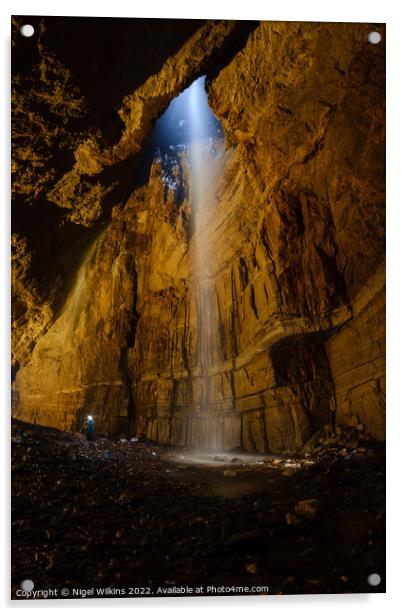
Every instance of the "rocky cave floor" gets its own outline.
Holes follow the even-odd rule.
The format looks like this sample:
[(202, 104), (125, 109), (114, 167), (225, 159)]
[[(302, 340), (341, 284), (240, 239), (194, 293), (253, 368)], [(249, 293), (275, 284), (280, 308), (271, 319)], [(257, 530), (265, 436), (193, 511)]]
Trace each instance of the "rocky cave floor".
[[(12, 597), (23, 579), (33, 579), (36, 588), (109, 588), (113, 594), (115, 589), (144, 588), (155, 594), (158, 587), (172, 594), (179, 585), (202, 586), (225, 586), (228, 595), (232, 586), (269, 586), (269, 594), (385, 592), (385, 448), (354, 428), (337, 435), (323, 435), (311, 453), (297, 456), (243, 456), (239, 453), (213, 454), (207, 459), (192, 453), (146, 442), (101, 438), (89, 443), (79, 435), (12, 420)], [(379, 586), (370, 587), (366, 580), (370, 573), (379, 573), (383, 579)]]

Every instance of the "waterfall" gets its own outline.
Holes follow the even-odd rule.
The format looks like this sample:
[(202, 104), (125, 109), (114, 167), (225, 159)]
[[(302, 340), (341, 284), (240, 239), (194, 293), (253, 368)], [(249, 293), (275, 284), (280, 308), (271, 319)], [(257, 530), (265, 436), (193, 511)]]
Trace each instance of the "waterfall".
[[(188, 417), (187, 444), (200, 449), (223, 449), (226, 429), (230, 432), (233, 421), (239, 422), (239, 418), (227, 417), (227, 401), (216, 399), (215, 388), (220, 387), (219, 378), (226, 379), (219, 373), (218, 364), (222, 361), (218, 320), (217, 300), (215, 288), (216, 268), (216, 256), (211, 249), (212, 231), (218, 205), (216, 194), (224, 163), (226, 159), (222, 126), (210, 109), (203, 76), (197, 79), (172, 102), (157, 123), (150, 142), (155, 152), (155, 160), (161, 165), (162, 179), (166, 188), (175, 191), (178, 187), (176, 171), (178, 167), (184, 168), (189, 189), (188, 196), (191, 214), (190, 228), (189, 277), (192, 299), (196, 306), (196, 328), (197, 333), (196, 354), (192, 357), (190, 372), (193, 411)], [(232, 400), (228, 410), (232, 410)]]
[(223, 141), (214, 139), (209, 133), (208, 127), (212, 113), (209, 108), (205, 87), (205, 76), (193, 83), (189, 90), (189, 133), (190, 199), (193, 222), (192, 251), (191, 263), (193, 290), (197, 299), (198, 331), (198, 339), (196, 363), (199, 367), (201, 386), (201, 393), (199, 409), (199, 418), (195, 420), (195, 424), (192, 439), (195, 446), (203, 448), (220, 448), (222, 439), (219, 418), (214, 407), (213, 390), (213, 378), (210, 373), (219, 356), (218, 341), (218, 329), (216, 319), (215, 294), (213, 274), (214, 257), (209, 248), (209, 240), (211, 233), (211, 218), (217, 206), (215, 193), (224, 150)]
[(75, 331), (78, 326), (80, 318), (87, 307), (87, 303), (89, 299), (88, 294), (88, 289), (87, 278), (90, 264), (95, 252), (103, 239), (104, 231), (95, 238), (87, 249), (84, 255), (78, 271), (76, 277), (75, 283), (67, 298), (61, 315), (59, 320), (65, 337), (71, 341)]

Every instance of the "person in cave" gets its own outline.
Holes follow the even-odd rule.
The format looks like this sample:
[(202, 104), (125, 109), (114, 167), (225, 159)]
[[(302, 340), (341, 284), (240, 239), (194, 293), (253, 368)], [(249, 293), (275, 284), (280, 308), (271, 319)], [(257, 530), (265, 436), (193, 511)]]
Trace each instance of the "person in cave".
[(86, 436), (88, 441), (93, 441), (94, 439), (94, 430), (95, 422), (92, 416), (93, 415), (88, 415), (84, 422), (83, 426), (81, 430), (85, 428)]

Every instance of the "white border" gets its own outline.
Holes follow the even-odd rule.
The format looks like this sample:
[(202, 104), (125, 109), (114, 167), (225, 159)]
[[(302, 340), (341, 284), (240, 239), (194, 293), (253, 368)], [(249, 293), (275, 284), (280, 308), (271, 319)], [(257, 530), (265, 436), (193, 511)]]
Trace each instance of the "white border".
[(29, 608), (74, 610), (74, 614), (91, 610), (124, 608), (147, 613), (163, 610), (168, 616), (187, 610), (199, 615), (207, 609), (212, 612), (226, 610), (235, 615), (243, 614), (248, 607), (256, 614), (269, 612), (299, 615), (315, 613), (338, 614), (343, 610), (353, 610), (353, 616), (390, 613), (401, 603), (398, 594), (400, 581), (401, 521), (400, 459), (402, 406), (400, 380), (402, 364), (398, 362), (401, 346), (401, 282), (402, 208), (401, 204), (402, 140), (402, 89), (401, 85), (402, 45), (402, 3), (391, 0), (337, 0), (333, 2), (318, 0), (282, 0), (278, 2), (257, 0), (244, 0), (243, 4), (216, 0), (204, 0), (196, 5), (178, 0), (155, 0), (151, 3), (116, 0), (106, 3), (84, 0), (72, 0), (56, 3), (49, 0), (21, 1), (4, 0), (1, 6), (2, 61), (1, 128), (2, 143), (0, 167), (4, 186), (0, 228), (1, 248), (0, 270), (1, 298), (1, 368), (3, 400), (1, 407), (3, 447), (3, 484), (5, 492), (2, 500), (6, 515), (2, 515), (4, 544), (9, 545), (9, 417), (7, 407), (9, 384), (9, 350), (5, 341), (9, 340), (9, 157), (9, 71), (10, 14), (93, 16), (259, 19), (293, 21), (350, 21), (371, 23), (386, 22), (387, 26), (387, 318), (388, 359), (387, 363), (388, 417), (387, 424), (388, 508), (387, 527), (387, 595), (330, 595), (318, 596), (193, 598), (146, 600), (57, 601), (25, 602), (9, 602), (9, 552), (2, 550), (1, 572), (2, 600), (5, 607), (19, 611)]

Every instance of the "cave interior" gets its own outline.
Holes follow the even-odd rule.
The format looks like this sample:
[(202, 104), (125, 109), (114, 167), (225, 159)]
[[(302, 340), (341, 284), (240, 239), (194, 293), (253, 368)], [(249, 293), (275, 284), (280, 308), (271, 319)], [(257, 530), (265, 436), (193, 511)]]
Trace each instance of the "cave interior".
[[(385, 95), (385, 45), (368, 43), (368, 24), (350, 24), (206, 20), (77, 18), (17, 16), (12, 19), (12, 422), (16, 530), (14, 586), (22, 576), (74, 586), (80, 579), (73, 566), (78, 554), (62, 555), (69, 536), (76, 537), (88, 566), (84, 579), (118, 588), (136, 581), (146, 587), (253, 581), (275, 587), (273, 592), (368, 592), (367, 578), (377, 571), (383, 580), (370, 592), (384, 592), (385, 292)], [(57, 508), (81, 498), (81, 516), (74, 505), (62, 517), (62, 536), (57, 535), (51, 511), (40, 520), (40, 493)], [(38, 529), (23, 557), (20, 553), (26, 522)], [(96, 503), (102, 507), (109, 498), (108, 515), (88, 521)], [(86, 440), (80, 430), (90, 414), (96, 429)], [(19, 28), (28, 21), (36, 28), (33, 38), (21, 38)], [(28, 488), (26, 464), (42, 468)], [(59, 475), (65, 495), (59, 499), (50, 487)], [(86, 483), (75, 476), (77, 470), (92, 482), (91, 495), (85, 498)], [(160, 558), (156, 564), (156, 527), (161, 529)], [(100, 549), (106, 549), (110, 565), (101, 567)], [(41, 574), (33, 555), (45, 541), (40, 553)], [(103, 531), (95, 541), (91, 530), (96, 523)], [(29, 498), (32, 520), (22, 514)], [(374, 27), (385, 38), (384, 23)], [(43, 539), (44, 523), (52, 539)], [(370, 500), (373, 473), (377, 480)], [(179, 526), (180, 511), (187, 526)], [(196, 526), (196, 539), (187, 529)]]

